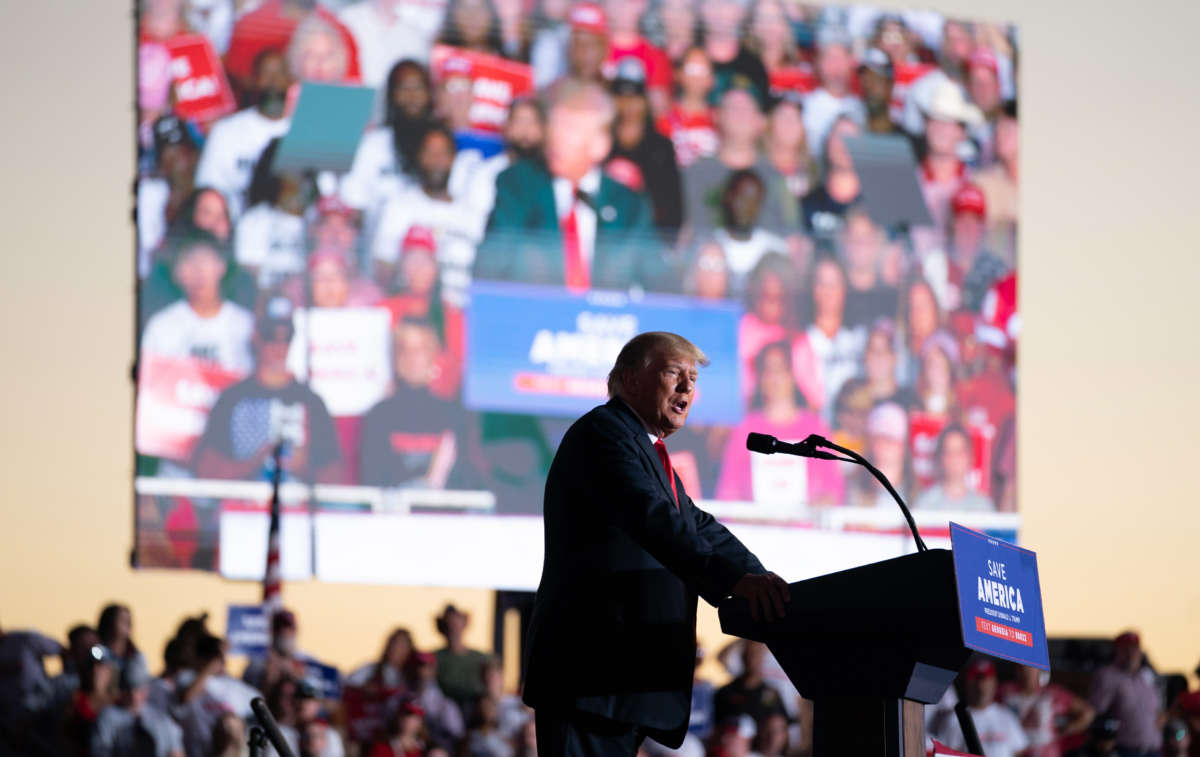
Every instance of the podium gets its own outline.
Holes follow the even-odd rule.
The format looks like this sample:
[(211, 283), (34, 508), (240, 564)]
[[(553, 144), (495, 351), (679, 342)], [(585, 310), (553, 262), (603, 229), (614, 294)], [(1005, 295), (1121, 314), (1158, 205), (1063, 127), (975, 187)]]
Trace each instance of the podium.
[(953, 553), (947, 549), (933, 549), (793, 583), (785, 617), (770, 623), (753, 621), (745, 598), (726, 599), (718, 609), (723, 632), (766, 644), (803, 697), (814, 701), (813, 757), (861, 756), (914, 757), (925, 755), (923, 705), (937, 703), (971, 653), (963, 644)]

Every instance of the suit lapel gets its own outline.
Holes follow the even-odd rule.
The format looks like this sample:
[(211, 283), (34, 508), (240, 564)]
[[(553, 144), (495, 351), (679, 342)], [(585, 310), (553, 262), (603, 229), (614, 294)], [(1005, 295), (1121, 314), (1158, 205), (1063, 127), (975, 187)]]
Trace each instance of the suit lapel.
[[(613, 397), (609, 402), (624, 420), (626, 425), (634, 436), (635, 442), (645, 458), (650, 462), (659, 483), (669, 498), (673, 498), (671, 486), (660, 457), (650, 442), (648, 433), (630, 407), (622, 400)], [(684, 499), (680, 497), (680, 502)]]

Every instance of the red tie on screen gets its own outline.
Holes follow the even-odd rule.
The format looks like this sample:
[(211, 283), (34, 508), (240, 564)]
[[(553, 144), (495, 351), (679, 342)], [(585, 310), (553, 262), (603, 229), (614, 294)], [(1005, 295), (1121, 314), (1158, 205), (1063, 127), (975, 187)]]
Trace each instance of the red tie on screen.
[(665, 444), (662, 439), (657, 439), (654, 446), (662, 463), (665, 472), (670, 484), (676, 507), (678, 510), (679, 504), (675, 478), (672, 465)]
[(565, 282), (568, 289), (575, 292), (586, 291), (590, 286), (590, 276), (587, 261), (583, 258), (575, 208), (576, 204), (575, 186), (571, 192), (571, 202), (570, 209), (567, 215), (562, 221), (562, 231), (564, 243), (565, 265)]

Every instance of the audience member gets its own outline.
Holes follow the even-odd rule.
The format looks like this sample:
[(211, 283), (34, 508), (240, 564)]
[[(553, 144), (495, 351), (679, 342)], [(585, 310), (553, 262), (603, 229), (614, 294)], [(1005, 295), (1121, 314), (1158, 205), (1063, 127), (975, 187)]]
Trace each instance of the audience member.
[(756, 735), (752, 745), (752, 754), (756, 757), (784, 757), (790, 753), (789, 744), (789, 724), (786, 714), (779, 712), (772, 712), (756, 723)]
[(449, 0), (441, 32), (437, 43), (472, 52), (499, 56), (503, 55), (503, 49), (499, 19), (491, 0)]
[(794, 65), (799, 62), (800, 51), (796, 38), (793, 32), (785, 3), (780, 0), (755, 0), (748, 15), (746, 45), (748, 50), (759, 58), (769, 75), (782, 68)]
[(277, 169), (274, 164), (281, 140), (275, 138), (264, 148), (255, 167), (246, 198), (246, 210), (238, 222), (234, 237), (235, 256), (239, 265), (256, 278), (259, 288), (264, 291), (277, 287), (287, 278), (305, 271), (306, 238), (304, 214), (317, 198), (317, 187), (313, 178), (297, 172)]
[(107, 605), (102, 609), (98, 619), (96, 629), (99, 640), (110, 652), (118, 669), (118, 674), (122, 673), (127, 665), (134, 664), (146, 668), (145, 658), (132, 640), (132, 615), (128, 606), (114, 603)]
[[(908, 418), (904, 408), (894, 402), (883, 402), (871, 409), (867, 417), (865, 455), (886, 478), (903, 499), (908, 488), (910, 477), (906, 452), (909, 445), (909, 431)], [(887, 491), (865, 469), (858, 469), (851, 475), (848, 498), (850, 504), (857, 506), (894, 508), (895, 504)]]
[(361, 78), (356, 47), (353, 36), (338, 20), (336, 16), (314, 0), (267, 0), (241, 16), (234, 25), (229, 49), (225, 56), (225, 70), (236, 86), (244, 88), (254, 74), (255, 63), (266, 50), (280, 51), (287, 48), (304, 22), (314, 18), (332, 29), (345, 49), (345, 75), (351, 81), (357, 81)]
[(805, 231), (819, 241), (824, 240), (832, 242), (841, 230), (846, 211), (860, 200), (862, 193), (862, 186), (857, 172), (854, 167), (843, 138), (860, 136), (861, 128), (856, 120), (844, 115), (838, 117), (830, 127), (822, 154), (823, 176), (821, 183), (801, 200), (801, 208)]
[(153, 127), (156, 174), (139, 176), (137, 191), (138, 252), (138, 275), (143, 279), (149, 274), (152, 255), (162, 243), (168, 229), (176, 219), (194, 191), (195, 173), (199, 157), (199, 146), (188, 125), (175, 115), (167, 115), (156, 120)]
[[(802, 105), (797, 96), (788, 93), (774, 100), (768, 112), (765, 151), (768, 159), (782, 178), (792, 201), (784, 204), (784, 222), (789, 229), (796, 229), (802, 221), (799, 215), (799, 201), (814, 188), (816, 181), (816, 163), (809, 153), (807, 136), (804, 125)], [(760, 6), (773, 3), (777, 0), (765, 0)]]
[(359, 80), (356, 63), (353, 58), (354, 52), (353, 37), (332, 17), (324, 18), (317, 14), (310, 14), (299, 23), (291, 36), (285, 53), (291, 75), (295, 81), (340, 84), (356, 84)]
[(912, 240), (919, 259), (923, 262), (927, 253), (937, 249), (945, 249), (945, 230), (949, 228), (950, 201), (967, 175), (967, 167), (961, 156), (961, 147), (966, 137), (966, 127), (979, 123), (981, 117), (977, 108), (966, 100), (960, 88), (953, 83), (945, 82), (935, 90), (925, 111), (924, 141), (925, 154), (918, 171), (918, 181), (933, 224), (926, 226), (916, 226), (911, 230)]
[(819, 86), (804, 99), (804, 125), (814, 157), (823, 158), (818, 150), (825, 146), (828, 133), (838, 118), (849, 117), (858, 125), (865, 123), (866, 115), (863, 103), (852, 91), (855, 65), (852, 49), (852, 41), (846, 31), (836, 26), (827, 25), (819, 30), (817, 38), (817, 56), (815, 65)]
[(640, 63), (643, 73), (642, 81), (648, 106), (648, 115), (652, 118), (665, 112), (670, 103), (673, 78), (672, 62), (662, 50), (642, 35), (642, 21), (650, 5), (649, 0), (606, 0), (605, 5), (609, 31), (609, 51), (606, 63), (606, 79), (616, 79), (623, 59), (633, 58)]
[[(410, 659), (410, 672), (407, 677), (411, 682), (411, 689), (414, 702), (422, 709), (431, 737), (437, 744), (452, 745), (460, 741), (466, 733), (465, 723), (460, 705), (443, 691), (438, 682), (439, 676), (438, 656), (427, 652), (415, 652)], [(478, 677), (469, 691), (482, 692), (482, 680)], [(464, 700), (469, 703), (478, 695), (473, 693), (465, 695)]]
[(785, 339), (800, 326), (801, 314), (798, 310), (800, 295), (800, 277), (793, 262), (781, 253), (768, 253), (761, 258), (747, 277), (745, 288), (746, 311), (739, 321), (738, 332), (738, 354), (744, 399), (750, 399), (756, 384), (754, 364), (762, 348), (771, 343)]
[(533, 70), (533, 84), (539, 91), (546, 88), (566, 74), (566, 50), (571, 31), (567, 16), (572, 8), (572, 0), (539, 0), (534, 3), (533, 23), (535, 30), (530, 49), (530, 63)]
[(296, 642), (298, 627), (296, 616), (291, 610), (279, 609), (272, 613), (270, 619), (270, 643), (264, 654), (253, 657), (243, 672), (242, 679), (248, 684), (263, 692), (271, 691), (280, 680), (291, 677), (304, 678), (304, 664), (310, 658), (299, 651)]
[(721, 246), (728, 267), (730, 295), (739, 296), (744, 290), (747, 276), (763, 257), (771, 253), (782, 254), (787, 253), (787, 244), (783, 238), (763, 228), (760, 223), (761, 212), (767, 192), (762, 178), (753, 169), (739, 169), (730, 173), (722, 190), (720, 199), (721, 226), (713, 232), (713, 239)]
[(1080, 747), (1068, 753), (1066, 757), (1124, 757), (1117, 747), (1117, 734), (1120, 728), (1120, 721), (1114, 717), (1103, 715), (1096, 718), (1088, 732), (1087, 741)]
[(970, 435), (961, 425), (951, 424), (944, 428), (939, 436), (934, 456), (937, 481), (920, 495), (914, 504), (914, 510), (994, 511), (995, 507), (991, 499), (979, 491), (975, 480), (978, 476), (974, 469), (974, 445)]
[(892, 318), (879, 318), (872, 325), (866, 341), (863, 364), (867, 390), (873, 404), (885, 402), (894, 402), (903, 407), (911, 407), (916, 400), (916, 395), (910, 388), (899, 386), (897, 379), (896, 329)]
[(719, 300), (727, 298), (730, 293), (730, 283), (729, 268), (722, 246), (717, 242), (711, 240), (700, 245), (685, 267), (685, 271), (682, 281), (682, 292), (705, 300)]
[(1008, 267), (1001, 259), (986, 248), (986, 200), (982, 190), (972, 184), (964, 183), (951, 198), (952, 217), (949, 238), (949, 280), (952, 290), (950, 297), (951, 309), (962, 307), (978, 313), (987, 292), (994, 282), (1008, 273)]
[(532, 719), (532, 711), (523, 703), (518, 695), (506, 692), (504, 684), (504, 669), (501, 660), (494, 656), (489, 656), (482, 670), (485, 693), (484, 697), (489, 698), (496, 703), (496, 722), (497, 730), (504, 739), (511, 741), (519, 738), (520, 732), (526, 723)]
[(1016, 234), (1018, 211), (1017, 183), (1019, 168), (1019, 130), (1015, 100), (1006, 103), (996, 120), (994, 136), (995, 163), (974, 174), (974, 181), (983, 192), (985, 199), (987, 231), (987, 246), (1011, 267), (1016, 263)]
[(893, 120), (891, 112), (895, 83), (895, 73), (892, 56), (877, 48), (871, 48), (864, 53), (857, 69), (858, 79), (862, 92), (866, 120), (864, 125), (866, 133), (884, 135), (904, 135), (902, 128)]
[(374, 283), (359, 273), (346, 253), (335, 247), (325, 246), (314, 249), (308, 256), (307, 276), (294, 278), (283, 285), (282, 291), (298, 308), (310, 303), (315, 308), (367, 307), (377, 304), (382, 298), (382, 292)]
[[(995, 701), (997, 682), (995, 667), (991, 661), (980, 657), (970, 664), (966, 670), (965, 697), (968, 709), (981, 742), (988, 757), (1014, 757), (1026, 755), (1030, 744), (1018, 718), (1010, 709)], [(966, 749), (966, 744), (957, 720), (951, 714), (934, 723), (934, 737), (953, 749)]]
[(511, 103), (503, 131), (504, 149), (499, 153), (482, 161), (471, 174), (465, 197), (470, 212), (479, 225), (477, 236), (482, 237), (488, 219), (495, 204), (496, 192), (496, 180), (499, 174), (519, 160), (540, 160), (543, 154), (546, 132), (546, 116), (541, 102), (535, 98), (521, 98)]
[(1113, 657), (1111, 663), (1097, 670), (1092, 678), (1088, 701), (1096, 712), (1110, 714), (1119, 721), (1115, 744), (1123, 756), (1138, 757), (1150, 757), (1157, 754), (1162, 746), (1162, 733), (1160, 727), (1161, 707), (1154, 674), (1145, 664), (1139, 636), (1136, 632), (1126, 631), (1116, 637), (1113, 643)]
[(372, 687), (386, 689), (404, 689), (408, 684), (404, 677), (409, 658), (414, 652), (414, 646), (411, 634), (407, 628), (396, 628), (388, 636), (377, 661), (363, 666), (351, 672), (346, 678), (347, 685)]
[(59, 754), (75, 755), (79, 757), (90, 757), (93, 737), (99, 717), (104, 710), (112, 705), (116, 699), (118, 670), (117, 662), (107, 648), (99, 644), (91, 647), (91, 653), (79, 670), (80, 684), (64, 713), (59, 732)]
[(1086, 701), (1062, 686), (1050, 683), (1050, 673), (1030, 666), (1017, 665), (1015, 681), (999, 685), (997, 701), (1013, 710), (1018, 717), (1030, 744), (1029, 757), (1062, 757), (1064, 742), (1086, 734), (1095, 717), (1095, 711)]
[(744, 4), (738, 0), (710, 0), (699, 4), (703, 44), (714, 71), (714, 95), (719, 100), (730, 88), (741, 88), (753, 93), (757, 106), (761, 110), (769, 89), (767, 71), (759, 57), (747, 49), (742, 43), (742, 33), (746, 12)]
[(839, 240), (846, 264), (847, 284), (845, 320), (851, 326), (866, 326), (883, 317), (893, 317), (897, 312), (899, 301), (898, 289), (883, 282), (881, 274), (885, 249), (885, 233), (872, 220), (863, 207), (855, 206), (847, 210)]
[(360, 62), (363, 84), (373, 87), (383, 87), (396, 62), (406, 59), (424, 62), (429, 60), (432, 43), (440, 25), (443, 11), (442, 3), (426, 3), (413, 0), (366, 0), (349, 4), (338, 12), (338, 17), (354, 38)]
[(899, 369), (900, 383), (905, 386), (914, 386), (920, 374), (920, 360), (926, 340), (941, 328), (942, 320), (942, 312), (932, 288), (923, 278), (917, 276), (910, 281), (904, 291), (900, 307), (903, 336)]
[(865, 329), (852, 327), (844, 321), (847, 286), (846, 271), (834, 256), (822, 256), (813, 265), (811, 305), (812, 322), (795, 341), (794, 348), (797, 381), (811, 407), (820, 412), (827, 425), (832, 421), (833, 401), (844, 381), (859, 374), (865, 343)]
[(714, 718), (719, 730), (721, 725), (744, 715), (749, 717), (751, 724), (756, 723), (775, 713), (786, 713), (778, 691), (763, 679), (763, 665), (767, 650), (766, 645), (759, 642), (747, 641), (744, 646), (742, 673), (717, 691), (714, 703)]
[(413, 701), (408, 699), (402, 701), (388, 721), (386, 740), (374, 744), (368, 753), (368, 757), (425, 757), (429, 742), (428, 730), (424, 721), (425, 711)]
[(659, 131), (671, 139), (680, 169), (685, 169), (698, 159), (711, 156), (716, 153), (719, 142), (710, 96), (714, 85), (713, 68), (703, 48), (691, 47), (682, 56), (675, 74), (675, 81), (678, 94), (667, 111), (659, 116), (656, 125)]
[[(572, 7), (568, 17), (570, 31), (566, 49), (566, 76), (572, 79), (599, 84), (603, 82), (603, 69), (610, 50), (607, 14), (602, 6), (591, 2), (579, 2)], [(556, 84), (550, 87), (551, 97), (556, 97)]]
[(473, 700), (485, 693), (483, 685), (483, 669), (487, 662), (487, 656), (482, 652), (468, 648), (463, 638), (470, 616), (452, 604), (448, 604), (436, 621), (437, 632), (446, 640), (445, 646), (436, 652), (438, 685), (447, 696), (459, 704), (460, 709), (466, 709)]
[(127, 663), (118, 674), (119, 692), (116, 703), (103, 709), (97, 718), (91, 740), (91, 756), (96, 757), (119, 757), (127, 755), (153, 755), (157, 757), (184, 757), (182, 730), (167, 714), (147, 702), (149, 693), (150, 675), (143, 661), (135, 660)]

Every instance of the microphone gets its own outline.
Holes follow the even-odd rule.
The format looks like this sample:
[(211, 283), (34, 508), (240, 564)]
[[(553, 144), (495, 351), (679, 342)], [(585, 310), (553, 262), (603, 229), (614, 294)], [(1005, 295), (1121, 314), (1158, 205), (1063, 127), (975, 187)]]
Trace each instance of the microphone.
[(773, 454), (777, 453), (821, 459), (840, 460), (838, 456), (817, 449), (816, 445), (824, 439), (816, 435), (811, 435), (799, 443), (789, 443), (778, 440), (775, 436), (752, 432), (747, 435), (746, 446), (748, 450), (763, 454)]
[(263, 729), (268, 739), (280, 757), (294, 757), (294, 753), (279, 728), (263, 697), (256, 697), (251, 700), (250, 706)]

